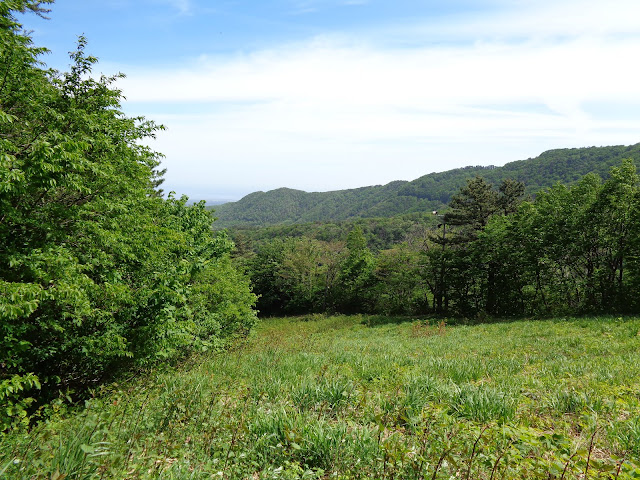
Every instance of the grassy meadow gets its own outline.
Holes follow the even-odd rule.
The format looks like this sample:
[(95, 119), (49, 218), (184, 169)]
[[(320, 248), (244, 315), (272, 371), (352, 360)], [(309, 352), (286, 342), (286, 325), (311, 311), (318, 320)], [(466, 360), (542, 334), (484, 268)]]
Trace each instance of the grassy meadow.
[(223, 354), (200, 355), (177, 367), (147, 374), (96, 393), (83, 410), (62, 410), (30, 431), (0, 436), (0, 479), (312, 479), (316, 478), (445, 479), (585, 479), (640, 478), (640, 319), (613, 317), (519, 321), (471, 325), (428, 324), (423, 321), (360, 316), (311, 316), (264, 320), (248, 341)]

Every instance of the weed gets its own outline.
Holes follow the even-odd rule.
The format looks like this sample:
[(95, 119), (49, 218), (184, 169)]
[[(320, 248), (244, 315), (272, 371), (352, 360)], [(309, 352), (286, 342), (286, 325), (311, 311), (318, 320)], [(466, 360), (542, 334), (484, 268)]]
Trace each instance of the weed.
[(258, 479), (470, 479), (632, 479), (640, 475), (640, 337), (636, 336), (640, 321), (634, 318), (590, 318), (446, 326), (381, 318), (315, 316), (308, 318), (266, 320), (244, 345), (224, 354), (214, 354), (116, 386), (76, 410), (62, 411), (28, 431), (13, 431), (0, 438), (0, 479), (127, 479), (133, 480)]
[(422, 321), (418, 321), (412, 324), (411, 333), (412, 337), (421, 337), (442, 336), (446, 334), (446, 324), (445, 320), (441, 320), (436, 324), (432, 324), (427, 320)]

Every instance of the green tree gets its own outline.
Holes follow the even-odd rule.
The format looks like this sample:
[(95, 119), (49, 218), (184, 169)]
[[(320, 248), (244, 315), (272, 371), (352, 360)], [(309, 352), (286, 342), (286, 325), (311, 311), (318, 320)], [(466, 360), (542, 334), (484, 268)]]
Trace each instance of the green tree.
[(339, 242), (326, 242), (307, 237), (290, 237), (282, 239), (277, 238), (262, 244), (257, 250), (255, 255), (247, 261), (247, 268), (253, 284), (255, 292), (259, 295), (258, 308), (264, 314), (305, 313), (335, 310), (336, 306), (340, 268), (344, 255), (344, 244)]
[(638, 211), (640, 207), (640, 178), (632, 161), (627, 159), (623, 161), (622, 165), (611, 169), (609, 177), (601, 188), (593, 209), (593, 215), (600, 219), (601, 228), (598, 236), (599, 248), (601, 252), (601, 263), (596, 274), (603, 306), (608, 309), (617, 308), (625, 311), (635, 299), (634, 290), (629, 288), (625, 276), (631, 258), (637, 257), (637, 240), (640, 236), (640, 224), (638, 220)]
[[(487, 303), (493, 303), (493, 270), (483, 265), (474, 246), (479, 234), (487, 224), (490, 217), (499, 211), (499, 196), (492, 186), (481, 177), (476, 177), (467, 181), (467, 183), (457, 194), (453, 196), (443, 222), (449, 229), (449, 238), (443, 237), (442, 242), (447, 242), (451, 250), (447, 252), (444, 248), (440, 259), (433, 259), (444, 263), (440, 267), (441, 286), (438, 294), (444, 296), (444, 309), (448, 308), (450, 300), (454, 302), (458, 311), (465, 314), (476, 312), (483, 307), (483, 277), (487, 277), (486, 288)], [(443, 307), (438, 299), (437, 309), (443, 312)], [(437, 236), (433, 238), (436, 242), (440, 241)]]
[(475, 239), (478, 232), (482, 230), (486, 225), (489, 218), (499, 209), (499, 196), (491, 184), (481, 177), (476, 177), (469, 180), (465, 186), (455, 195), (452, 198), (448, 206), (449, 208), (445, 218), (446, 222), (452, 226), (458, 226), (453, 239), (454, 243), (464, 243)]
[[(493, 216), (511, 214), (517, 210), (524, 194), (524, 187), (522, 183), (510, 180), (503, 181), (498, 190), (480, 176), (467, 181), (466, 185), (452, 198), (442, 224), (443, 236), (433, 235), (432, 241), (441, 245), (442, 249), (431, 249), (430, 253), (431, 261), (438, 265), (439, 272), (434, 274), (439, 276), (440, 280), (436, 289), (436, 310), (441, 312), (449, 308), (449, 300), (454, 302), (458, 311), (467, 315), (483, 311), (496, 314), (497, 304), (498, 263), (490, 253), (494, 247), (486, 241), (478, 242), (479, 238)], [(449, 238), (444, 233), (446, 227), (449, 227)]]
[(281, 286), (288, 296), (287, 311), (294, 313), (301, 313), (318, 311), (322, 306), (325, 290), (325, 270), (326, 266), (323, 261), (322, 245), (318, 241), (305, 237), (298, 239), (288, 239), (285, 243), (285, 252), (278, 273)]
[(252, 283), (254, 292), (258, 295), (257, 306), (258, 311), (265, 315), (275, 314), (284, 312), (284, 308), (289, 299), (285, 295), (280, 281), (279, 272), (283, 263), (285, 254), (285, 243), (284, 239), (272, 239), (274, 240), (264, 242), (257, 248), (255, 255), (246, 260), (246, 265), (247, 271)]
[(375, 258), (367, 246), (367, 242), (361, 228), (356, 226), (348, 235), (346, 245), (347, 251), (347, 255), (341, 265), (340, 278), (340, 310), (346, 312), (363, 312), (370, 308), (371, 298), (371, 293), (370, 288), (372, 284), (375, 267)]
[(394, 248), (380, 252), (376, 259), (375, 280), (374, 290), (375, 294), (374, 308), (376, 312), (387, 314), (413, 314), (422, 312), (427, 302), (425, 294), (427, 289), (421, 273), (423, 267), (422, 262), (423, 257), (418, 249), (411, 248), (408, 244), (404, 243)]
[(128, 367), (177, 358), (192, 349), (222, 344), (225, 338), (245, 333), (256, 320), (251, 307), (255, 300), (247, 283), (227, 260), (233, 245), (224, 235), (212, 236), (212, 218), (202, 204), (187, 207), (187, 198), (163, 200), (157, 193), (160, 155), (148, 148), (143, 140), (153, 137), (161, 127), (142, 118), (130, 118), (121, 113), (121, 92), (112, 86), (119, 76), (93, 78), (92, 67), (98, 61), (85, 53), (86, 40), (80, 38), (77, 51), (71, 53), (72, 65), (67, 74), (43, 68), (37, 57), (45, 50), (34, 47), (13, 14), (29, 10), (43, 14), (42, 2), (18, 0), (0, 3), (0, 175), (0, 411), (13, 413), (1, 419), (0, 430), (26, 414), (30, 389), (42, 387), (41, 399), (46, 400), (61, 390), (86, 388)]
[(571, 187), (559, 185), (539, 194), (534, 203), (525, 202), (514, 215), (502, 221), (494, 217), (480, 236), (480, 250), (497, 268), (497, 313), (571, 313), (593, 311), (632, 311), (635, 300), (634, 287), (636, 250), (638, 231), (638, 176), (632, 161), (623, 161), (621, 166), (612, 168), (605, 183), (595, 174), (587, 175)]

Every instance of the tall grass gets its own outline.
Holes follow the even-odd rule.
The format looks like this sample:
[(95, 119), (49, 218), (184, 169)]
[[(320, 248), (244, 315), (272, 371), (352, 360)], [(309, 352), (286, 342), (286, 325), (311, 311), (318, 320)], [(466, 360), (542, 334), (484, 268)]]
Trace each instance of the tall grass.
[(246, 343), (225, 354), (194, 358), (174, 370), (153, 373), (100, 392), (82, 408), (59, 413), (29, 431), (15, 432), (0, 438), (0, 479), (212, 479), (406, 478), (410, 479), (639, 478), (640, 466), (640, 319), (611, 317), (498, 323), (473, 326), (429, 325), (416, 321), (382, 321), (381, 317), (316, 317), (266, 320)]

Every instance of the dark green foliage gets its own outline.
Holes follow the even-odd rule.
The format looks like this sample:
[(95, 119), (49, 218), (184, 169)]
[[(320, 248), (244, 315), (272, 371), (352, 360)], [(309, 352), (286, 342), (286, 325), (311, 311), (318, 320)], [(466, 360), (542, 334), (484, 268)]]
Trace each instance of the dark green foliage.
[(449, 209), (444, 219), (450, 226), (454, 226), (461, 227), (456, 230), (455, 242), (459, 243), (471, 241), (476, 237), (478, 232), (482, 230), (486, 225), (490, 217), (496, 213), (499, 207), (498, 200), (498, 194), (493, 188), (493, 186), (481, 177), (475, 177), (474, 179), (468, 180), (466, 185), (457, 194), (453, 196), (449, 205)]
[(0, 408), (14, 419), (0, 417), (0, 430), (24, 415), (34, 389), (42, 387), (41, 401), (67, 389), (84, 389), (126, 368), (177, 358), (192, 349), (220, 345), (225, 337), (246, 333), (255, 320), (248, 283), (231, 265), (228, 256), (234, 244), (224, 235), (211, 235), (212, 217), (202, 204), (187, 207), (187, 198), (161, 200), (156, 187), (160, 184), (159, 155), (142, 144), (161, 127), (141, 118), (128, 118), (120, 111), (121, 93), (112, 86), (118, 76), (93, 78), (91, 74), (96, 59), (85, 54), (86, 41), (80, 37), (77, 51), (71, 54), (72, 66), (67, 74), (41, 68), (37, 57), (44, 50), (34, 48), (11, 12), (30, 10), (42, 13), (39, 2), (17, 1), (0, 3), (0, 47), (2, 55), (0, 65), (0, 214)]
[(637, 260), (637, 243), (640, 236), (640, 187), (635, 167), (631, 161), (624, 161), (621, 166), (612, 168), (609, 177), (604, 183), (595, 175), (588, 175), (571, 188), (558, 186), (539, 196), (535, 203), (526, 205), (514, 216), (510, 229), (519, 241), (508, 254), (519, 259), (522, 275), (527, 277), (528, 289), (534, 294), (529, 307), (539, 311), (636, 311), (638, 305), (636, 299), (638, 267)]
[(218, 228), (241, 226), (261, 226), (322, 221), (338, 221), (355, 218), (388, 216), (416, 210), (417, 202), (416, 198), (398, 196), (399, 189), (407, 182), (397, 181), (383, 186), (376, 186), (322, 193), (317, 192), (311, 193), (285, 188), (264, 192), (255, 192), (236, 202), (216, 206), (215, 211), (219, 221)]
[(281, 311), (284, 304), (283, 293), (279, 283), (279, 268), (284, 259), (284, 240), (275, 240), (258, 248), (254, 255), (246, 261), (246, 267), (250, 275), (254, 291), (258, 294), (257, 308), (263, 315)]
[(398, 194), (403, 195), (412, 195), (420, 198), (447, 203), (465, 184), (467, 180), (479, 176), (492, 184), (500, 184), (506, 179), (511, 179), (525, 184), (525, 193), (532, 195), (545, 188), (551, 187), (557, 183), (573, 184), (589, 173), (594, 173), (604, 178), (608, 176), (611, 167), (619, 164), (625, 158), (640, 159), (640, 143), (629, 146), (612, 146), (549, 150), (537, 157), (508, 163), (501, 167), (467, 167), (446, 172), (430, 174), (408, 183)]
[(345, 242), (349, 233), (357, 227), (361, 230), (366, 239), (368, 248), (375, 252), (392, 248), (404, 242), (412, 242), (417, 238), (424, 236), (424, 230), (437, 223), (437, 219), (429, 212), (427, 213), (418, 213), (392, 217), (380, 217), (334, 222), (320, 222), (280, 225), (265, 227), (235, 227), (229, 230), (229, 234), (233, 239), (237, 249), (242, 249), (245, 254), (247, 250), (256, 249), (266, 243), (278, 238), (295, 237), (293, 238), (307, 237), (326, 242)]
[(371, 302), (371, 290), (375, 265), (375, 258), (367, 246), (366, 240), (361, 229), (356, 228), (348, 234), (346, 245), (347, 255), (340, 267), (340, 275), (339, 279), (340, 285), (339, 293), (340, 303), (340, 311), (347, 312), (356, 312), (369, 311)]
[(425, 266), (424, 257), (416, 246), (403, 243), (393, 248), (382, 251), (377, 255), (374, 283), (372, 290), (374, 300), (371, 311), (387, 314), (402, 314), (406, 315), (429, 310), (428, 297), (428, 282), (425, 278), (424, 272)]
[[(524, 202), (513, 215), (502, 217), (497, 210), (484, 221), (472, 222), (466, 219), (467, 231), (453, 228), (451, 241), (453, 250), (452, 263), (448, 265), (447, 286), (451, 292), (452, 308), (462, 313), (484, 312), (502, 315), (536, 313), (577, 313), (598, 311), (623, 312), (637, 311), (638, 304), (636, 298), (638, 270), (636, 247), (640, 233), (640, 191), (638, 177), (632, 161), (626, 159), (621, 166), (612, 168), (605, 183), (595, 174), (588, 175), (571, 187), (559, 185), (539, 194), (534, 203)], [(452, 203), (450, 218), (457, 220), (466, 218), (457, 196)], [(476, 207), (475, 212), (478, 218), (485, 218), (482, 209)], [(475, 204), (486, 196), (476, 195)]]
[(296, 314), (329, 311), (358, 312), (371, 310), (373, 302), (373, 287), (375, 280), (375, 257), (368, 248), (362, 231), (356, 228), (349, 234), (346, 242), (325, 242), (306, 237), (281, 239), (275, 239), (258, 247), (255, 253), (245, 261), (246, 266), (253, 283), (255, 292), (259, 294), (258, 308), (262, 314), (292, 313)]
[(262, 244), (246, 262), (246, 267), (251, 279), (255, 293), (259, 294), (257, 308), (264, 315), (283, 313), (307, 313), (325, 311), (334, 308), (338, 275), (344, 252), (344, 244), (324, 242), (309, 238), (296, 238), (278, 239)]
[[(619, 164), (625, 158), (640, 159), (640, 144), (629, 146), (619, 146), (550, 150), (535, 158), (512, 162), (500, 167), (468, 167), (426, 175), (410, 182), (396, 181), (383, 186), (376, 186), (322, 193), (309, 193), (284, 188), (267, 192), (255, 192), (236, 202), (216, 206), (215, 210), (219, 220), (217, 228), (248, 226), (261, 227), (280, 224), (315, 222), (336, 222), (344, 220), (377, 217), (389, 217), (411, 213), (418, 213), (441, 209), (469, 180), (479, 176), (491, 184), (500, 185), (507, 178), (525, 184), (524, 194), (531, 195), (559, 183), (571, 185), (587, 174), (593, 172), (606, 179), (611, 167)], [(507, 196), (521, 192), (504, 192)]]
[[(272, 301), (269, 312), (296, 313), (325, 311), (420, 314), (435, 312), (475, 317), (483, 315), (566, 314), (590, 312), (637, 312), (640, 305), (636, 293), (640, 285), (640, 196), (638, 177), (631, 159), (613, 168), (604, 182), (595, 174), (587, 175), (572, 186), (558, 185), (538, 194), (534, 202), (523, 202), (524, 188), (523, 183), (507, 179), (497, 189), (481, 177), (472, 178), (452, 199), (445, 214), (388, 219), (362, 220), (352, 223), (274, 227), (262, 231), (242, 230), (259, 245), (258, 254), (248, 265), (257, 293)], [(326, 273), (328, 263), (320, 259), (310, 246), (331, 244), (343, 254), (334, 257), (330, 272), (340, 271), (338, 275)], [(276, 259), (260, 256), (287, 242), (298, 247)], [(392, 235), (376, 243), (376, 231), (387, 233), (397, 226), (400, 242)], [(295, 240), (268, 240), (272, 234), (296, 234)], [(314, 240), (323, 235), (334, 240), (329, 243)], [(385, 245), (384, 249), (370, 249), (369, 245)], [(278, 272), (273, 276), (263, 275), (264, 270)], [(345, 236), (345, 227), (355, 225), (349, 234)]]
[(476, 248), (478, 238), (492, 217), (514, 211), (522, 200), (524, 188), (522, 183), (506, 179), (497, 191), (483, 177), (476, 177), (467, 181), (466, 185), (452, 198), (447, 213), (442, 216), (442, 233), (432, 234), (431, 239), (440, 248), (431, 248), (426, 252), (430, 271), (434, 279), (431, 283), (435, 302), (435, 310), (440, 313), (449, 310), (451, 299), (458, 312), (467, 315), (483, 310), (493, 314), (495, 310), (495, 294), (494, 287), (496, 272), (494, 260), (482, 258), (483, 250)]

